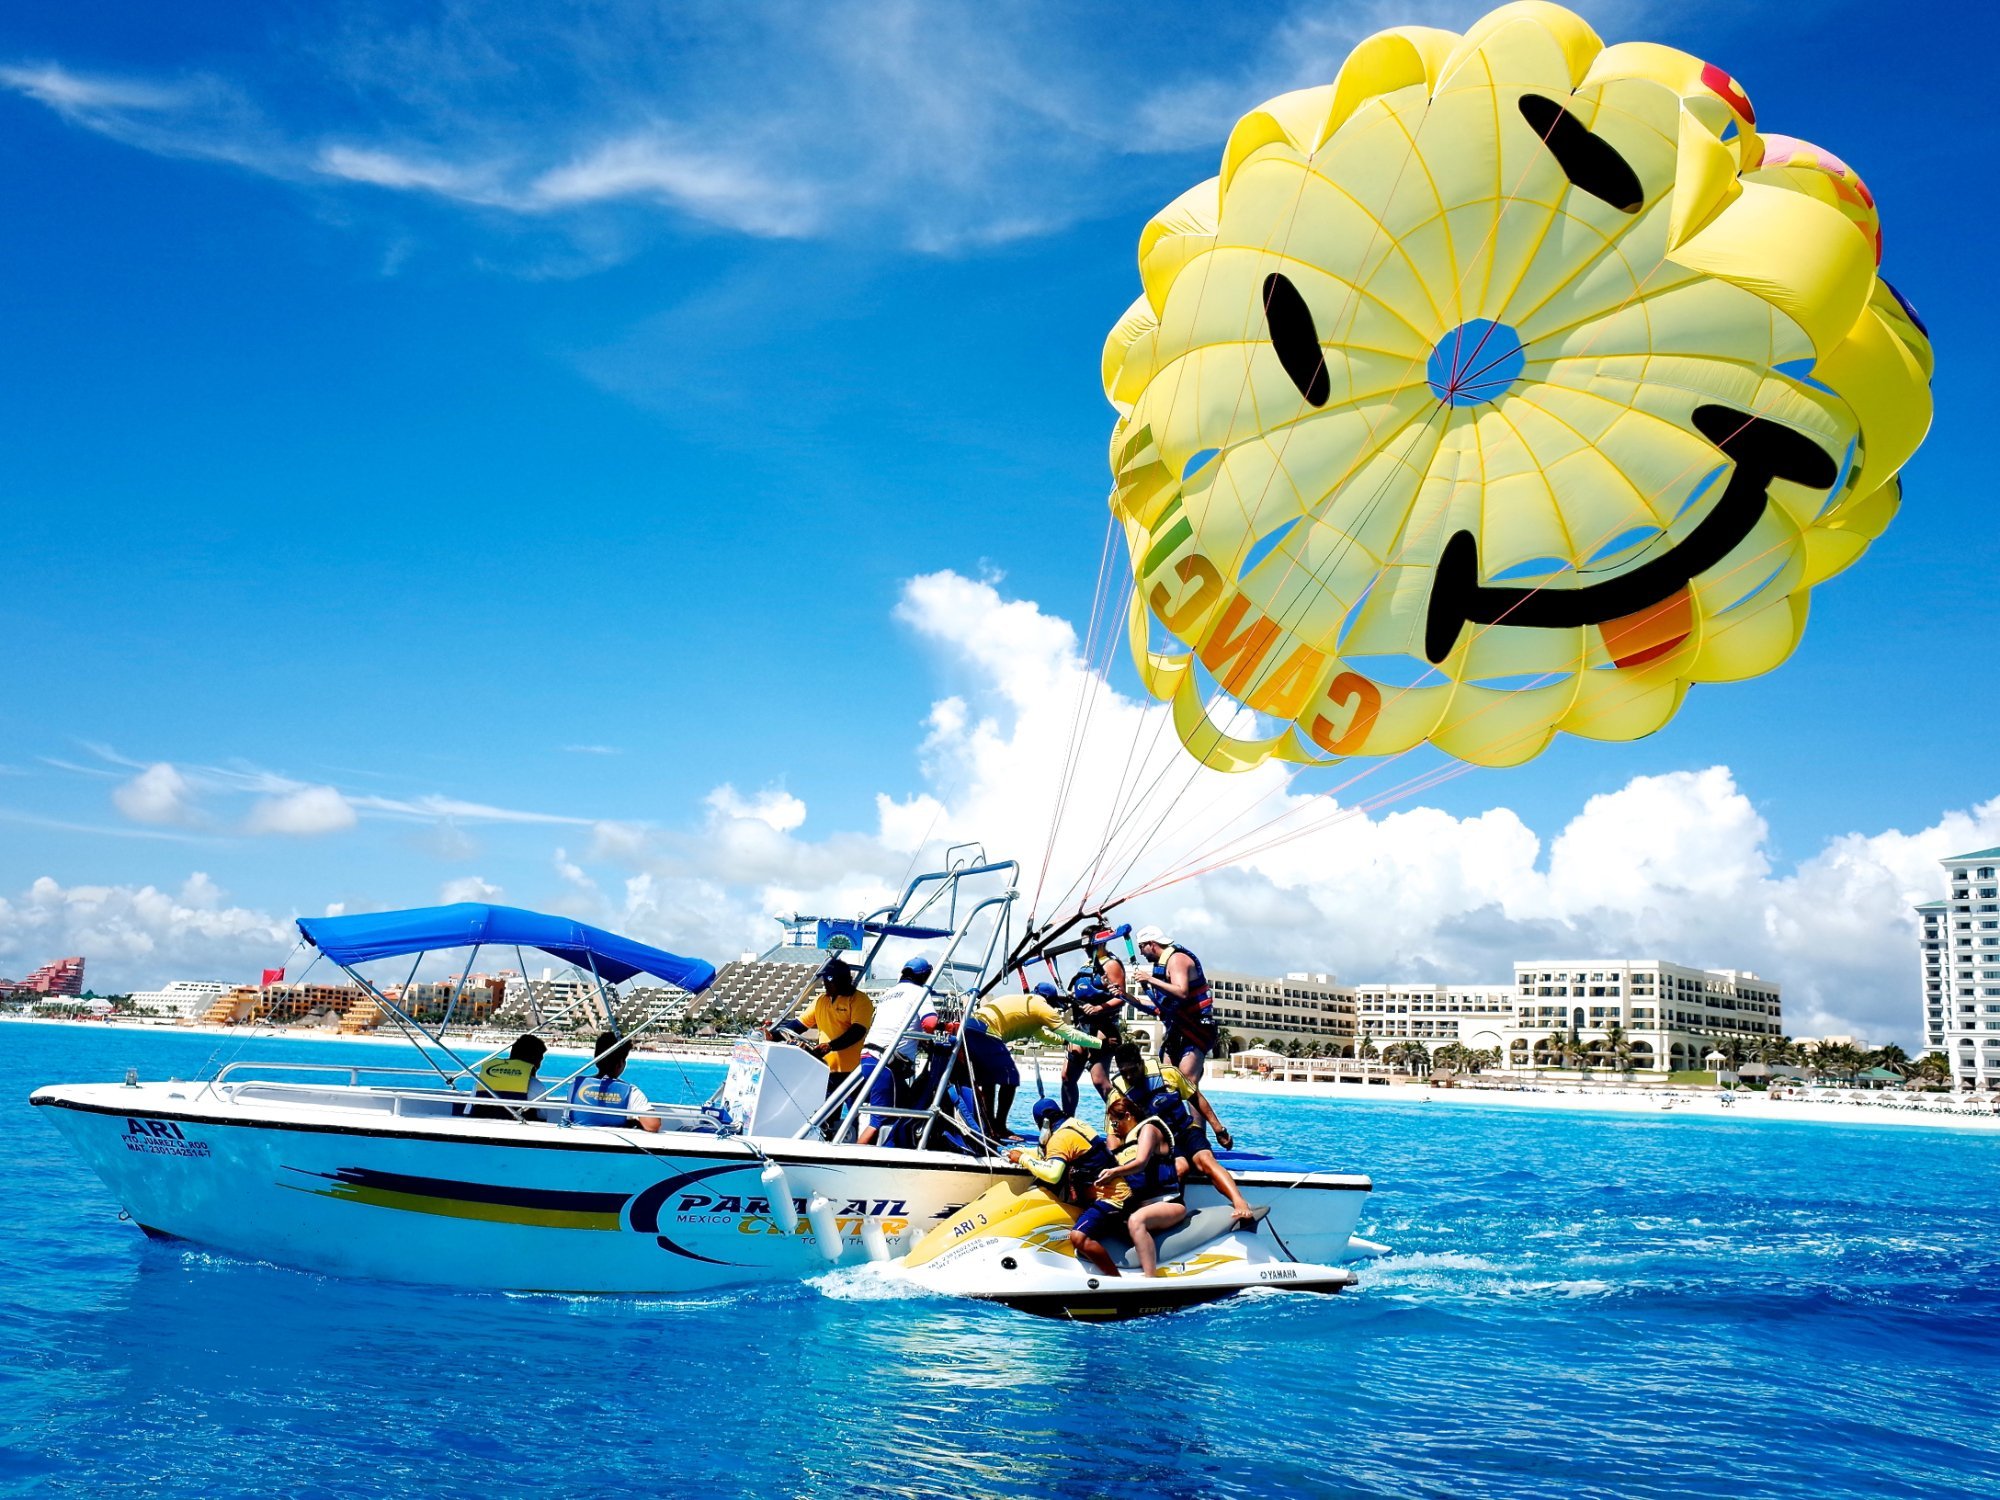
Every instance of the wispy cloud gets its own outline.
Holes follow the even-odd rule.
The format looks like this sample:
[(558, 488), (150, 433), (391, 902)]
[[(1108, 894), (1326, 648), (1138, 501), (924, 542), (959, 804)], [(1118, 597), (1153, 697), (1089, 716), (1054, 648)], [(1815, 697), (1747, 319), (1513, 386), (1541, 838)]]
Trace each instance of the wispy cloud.
[(398, 27), (355, 9), (328, 11), (283, 45), (283, 92), (198, 73), (170, 80), (87, 72), (58, 61), (21, 62), (0, 69), (0, 84), (79, 125), (156, 154), (224, 160), (273, 177), (324, 188), (364, 188), (568, 226), (581, 220), (633, 224), (632, 211), (663, 213), (668, 221), (762, 238), (857, 237), (942, 253), (1042, 234), (1105, 208), (1105, 191), (1124, 188), (1119, 159), (1191, 143), (1138, 119), (1145, 92), (1131, 48), (1107, 48), (1089, 20), (1053, 3), (991, 9), (914, 3), (658, 6), (624, 0), (554, 13), (470, 0), (438, 18)]
[(46, 759), (47, 764), (76, 775), (117, 781), (110, 795), (114, 807), (129, 820), (145, 825), (228, 829), (242, 834), (311, 837), (351, 830), (364, 814), (431, 825), (498, 824), (593, 827), (597, 819), (507, 807), (435, 793), (403, 798), (348, 791), (330, 784), (309, 782), (247, 763), (216, 765), (138, 761), (107, 745), (88, 742), (84, 747), (102, 763), (96, 766)]
[(621, 747), (599, 744), (569, 744), (560, 747), (565, 753), (595, 756), (617, 756), (625, 753)]

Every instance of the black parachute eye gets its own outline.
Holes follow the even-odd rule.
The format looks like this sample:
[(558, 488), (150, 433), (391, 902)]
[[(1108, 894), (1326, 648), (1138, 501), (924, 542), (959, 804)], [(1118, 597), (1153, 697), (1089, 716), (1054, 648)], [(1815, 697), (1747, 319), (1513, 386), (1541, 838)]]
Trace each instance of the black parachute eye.
[(1625, 213), (1637, 213), (1644, 204), (1644, 191), (1635, 171), (1612, 145), (1592, 131), (1554, 100), (1531, 93), (1520, 96), (1518, 107), (1525, 121), (1539, 136), (1573, 186)]
[(1325, 406), (1330, 394), (1330, 379), (1310, 309), (1294, 285), (1282, 273), (1272, 273), (1263, 282), (1264, 310), (1270, 342), (1286, 373), (1307, 401), (1315, 407)]

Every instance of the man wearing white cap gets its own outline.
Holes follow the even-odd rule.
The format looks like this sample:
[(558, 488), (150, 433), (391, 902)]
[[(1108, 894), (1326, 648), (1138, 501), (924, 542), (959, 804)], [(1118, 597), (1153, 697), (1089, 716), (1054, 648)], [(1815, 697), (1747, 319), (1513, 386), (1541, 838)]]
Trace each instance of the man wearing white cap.
[(1160, 1057), (1176, 1069), (1187, 1085), (1186, 1098), (1227, 1151), (1234, 1142), (1199, 1086), (1206, 1056), (1218, 1048), (1221, 1034), (1213, 1018), (1209, 984), (1197, 955), (1169, 941), (1160, 927), (1148, 924), (1134, 935), (1136, 947), (1152, 969), (1139, 968), (1136, 978), (1153, 993), (1152, 1008), (1163, 1026)]
[(1140, 969), (1136, 978), (1151, 991), (1155, 1009), (1163, 1027), (1161, 1055), (1170, 1059), (1191, 1082), (1200, 1080), (1204, 1059), (1219, 1045), (1219, 1032), (1213, 1019), (1209, 984), (1197, 955), (1169, 941), (1161, 928), (1149, 924), (1135, 933), (1135, 944), (1152, 969)]

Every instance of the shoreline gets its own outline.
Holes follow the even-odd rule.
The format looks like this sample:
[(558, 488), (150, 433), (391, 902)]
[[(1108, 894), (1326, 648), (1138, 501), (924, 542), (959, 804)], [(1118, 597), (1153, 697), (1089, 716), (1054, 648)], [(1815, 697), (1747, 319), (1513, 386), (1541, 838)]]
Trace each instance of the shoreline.
[[(2000, 1107), (1983, 1112), (1942, 1106), (1965, 1095), (1917, 1095), (1933, 1104), (1891, 1102), (1912, 1097), (1899, 1094), (1797, 1100), (1742, 1089), (1730, 1094), (1690, 1087), (1648, 1089), (1553, 1083), (1512, 1088), (1460, 1086), (1444, 1089), (1413, 1083), (1373, 1084), (1268, 1080), (1212, 1072), (1202, 1084), (1210, 1093), (1327, 1101), (1643, 1115), (1651, 1118), (1867, 1125), (2000, 1132)], [(264, 1040), (406, 1048), (412, 1045), (404, 1036), (360, 1035), (302, 1029), (122, 1021), (87, 1021), (0, 1015), (0, 1023), (236, 1040), (247, 1047)], [(733, 1041), (707, 1046), (636, 1047), (633, 1061), (727, 1065)], [(504, 1049), (514, 1032), (450, 1039), (466, 1051)], [(560, 1043), (550, 1047), (551, 1056), (589, 1057), (583, 1045)]]
[[(1425, 1084), (1374, 1084), (1276, 1081), (1217, 1074), (1203, 1077), (1203, 1089), (1211, 1093), (1324, 1100), (1394, 1102), (1462, 1107), (1629, 1114), (1656, 1118), (1897, 1126), (2000, 1132), (2000, 1111), (1989, 1106), (1983, 1112), (1932, 1105), (1897, 1103), (1867, 1095), (1797, 1100), (1743, 1089), (1730, 1093), (1686, 1087), (1631, 1088), (1553, 1083), (1523, 1087), (1471, 1087), (1433, 1088)], [(1940, 1101), (1965, 1097), (1940, 1094), (1916, 1097)]]

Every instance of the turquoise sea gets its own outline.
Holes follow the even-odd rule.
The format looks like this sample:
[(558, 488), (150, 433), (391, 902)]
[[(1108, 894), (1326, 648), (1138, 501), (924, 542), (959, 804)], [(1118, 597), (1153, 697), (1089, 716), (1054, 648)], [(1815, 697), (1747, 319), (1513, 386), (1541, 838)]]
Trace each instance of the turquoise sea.
[[(332, 1280), (143, 1238), (25, 1100), (39, 1083), (197, 1074), (232, 1057), (399, 1062), (380, 1048), (147, 1034), (70, 1026), (0, 1027), (0, 1177), (9, 1187), (0, 1261), (0, 1493), (79, 1496), (398, 1495), (1347, 1495), (1775, 1496), (2000, 1494), (2000, 1137), (1967, 1132), (1230, 1098), (1224, 1112), (1244, 1144), (1373, 1174), (1377, 1189), (1363, 1229), (1397, 1251), (1339, 1298), (1262, 1297), (1118, 1326), (1078, 1327), (926, 1298), (867, 1299), (850, 1278), (739, 1294), (627, 1299), (484, 1295)], [(643, 1062), (632, 1075), (658, 1097), (707, 1090), (720, 1071)]]

